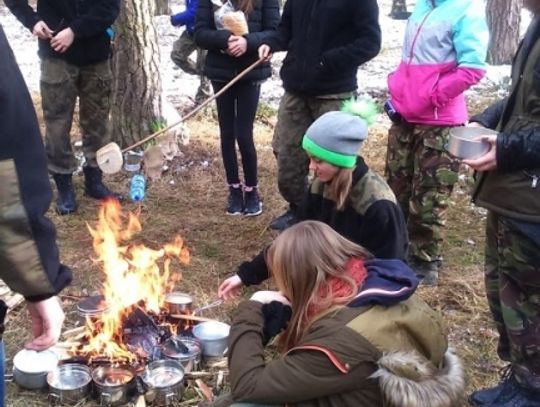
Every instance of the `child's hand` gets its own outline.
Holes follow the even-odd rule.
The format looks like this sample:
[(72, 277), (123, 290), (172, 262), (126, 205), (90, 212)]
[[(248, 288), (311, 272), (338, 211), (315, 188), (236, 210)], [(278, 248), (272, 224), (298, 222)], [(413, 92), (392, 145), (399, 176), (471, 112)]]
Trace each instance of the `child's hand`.
[(236, 57), (239, 57), (244, 54), (247, 50), (247, 41), (244, 37), (240, 36), (231, 35), (228, 40), (228, 47), (227, 51), (229, 55)]

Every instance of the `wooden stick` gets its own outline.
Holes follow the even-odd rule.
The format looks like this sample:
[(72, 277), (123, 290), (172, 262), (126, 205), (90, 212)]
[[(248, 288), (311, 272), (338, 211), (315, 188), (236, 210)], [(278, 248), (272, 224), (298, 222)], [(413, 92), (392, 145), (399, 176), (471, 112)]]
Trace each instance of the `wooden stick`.
[(193, 315), (173, 314), (168, 315), (172, 318), (177, 319), (182, 319), (191, 321), (204, 322), (213, 321), (217, 321), (217, 320), (199, 316)]
[(231, 87), (243, 77), (265, 60), (263, 59), (259, 59), (252, 64), (241, 72), (230, 81), (218, 92), (206, 100), (179, 120), (171, 125), (148, 136), (136, 143), (132, 145), (121, 150), (122, 154), (142, 145), (148, 141), (166, 132), (176, 126), (180, 124), (189, 118), (193, 116), (207, 105), (227, 91)]
[(82, 333), (85, 333), (85, 326), (81, 326), (68, 330), (66, 330), (63, 334), (63, 335), (65, 338), (69, 338), (75, 336), (76, 336)]
[(204, 396), (207, 401), (213, 401), (213, 394), (211, 390), (202, 380), (198, 379), (196, 379), (195, 382), (198, 388), (200, 389)]

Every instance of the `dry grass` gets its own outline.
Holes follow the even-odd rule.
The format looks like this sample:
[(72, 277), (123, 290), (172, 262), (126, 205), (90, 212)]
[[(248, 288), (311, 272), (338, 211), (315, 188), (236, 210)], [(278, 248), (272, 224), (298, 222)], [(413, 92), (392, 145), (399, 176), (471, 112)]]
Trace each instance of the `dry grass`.
[[(149, 186), (146, 199), (140, 208), (143, 228), (140, 239), (150, 246), (159, 246), (178, 233), (184, 237), (192, 255), (191, 265), (182, 268), (183, 278), (178, 287), (190, 293), (202, 304), (214, 300), (219, 282), (234, 271), (238, 264), (256, 252), (274, 236), (267, 228), (269, 221), (283, 210), (284, 204), (278, 193), (275, 180), (275, 162), (270, 147), (272, 128), (264, 124), (256, 126), (256, 140), (259, 153), (260, 185), (265, 210), (261, 216), (253, 218), (228, 217), (223, 213), (227, 193), (219, 151), (217, 126), (212, 117), (206, 117), (189, 122), (193, 142), (183, 149), (184, 156), (175, 161), (162, 180)], [(420, 295), (445, 315), (451, 344), (463, 358), (469, 377), (469, 390), (494, 382), (499, 365), (495, 353), (496, 338), (485, 301), (482, 274), (483, 250), (483, 216), (472, 208), (463, 184), (455, 194), (449, 216), (443, 275), (439, 287), (420, 289)], [(60, 217), (51, 211), (50, 215), (57, 226), (62, 260), (73, 268), (75, 276), (73, 284), (64, 294), (79, 295), (97, 291), (102, 276), (92, 261), (91, 240), (85, 224), (96, 221), (96, 203), (82, 196), (82, 179), (78, 178), (76, 182), (80, 208), (75, 216)], [(368, 163), (378, 171), (382, 171), (386, 146), (386, 130), (388, 123), (383, 122), (373, 128), (363, 151)], [(28, 336), (28, 318), (23, 308), (13, 312), (5, 335), (8, 356), (13, 356)], [(9, 385), (7, 405), (15, 407), (47, 406), (46, 394), (20, 390), (16, 385)], [(67, 313), (66, 328), (72, 327), (75, 319), (75, 301), (66, 297), (63, 302)], [(128, 179), (123, 175), (109, 177), (108, 182), (118, 190), (127, 191)], [(229, 320), (236, 304), (231, 303), (218, 310), (216, 316), (224, 320)], [(123, 205), (126, 210), (138, 209), (133, 203), (127, 202)], [(80, 406), (96, 405), (90, 402)], [(272, 118), (258, 121), (269, 122)]]

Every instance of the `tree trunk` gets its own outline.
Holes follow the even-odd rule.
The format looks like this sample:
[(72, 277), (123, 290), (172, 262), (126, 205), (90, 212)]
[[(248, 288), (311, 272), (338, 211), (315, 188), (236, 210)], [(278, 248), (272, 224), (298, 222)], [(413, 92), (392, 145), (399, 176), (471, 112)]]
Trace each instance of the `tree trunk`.
[(518, 46), (519, 40), (522, 0), (487, 0), (486, 7), (486, 15), (490, 33), (490, 40), (488, 52), (488, 62), (494, 65), (510, 64)]
[(392, 6), (390, 15), (392, 16), (394, 15), (398, 15), (401, 13), (406, 13), (407, 11), (406, 0), (393, 0), (392, 2)]
[(157, 34), (152, 19), (155, 13), (155, 0), (123, 0), (120, 14), (115, 26), (116, 33), (114, 42), (113, 69), (114, 80), (113, 89), (113, 100), (111, 112), (112, 122), (112, 139), (124, 148), (148, 135), (157, 122), (161, 121), (161, 94), (162, 90), (159, 70), (160, 60), (160, 53), (157, 40)]
[(168, 0), (155, 0), (156, 8), (155, 14), (156, 16), (163, 15), (170, 15), (169, 2)]

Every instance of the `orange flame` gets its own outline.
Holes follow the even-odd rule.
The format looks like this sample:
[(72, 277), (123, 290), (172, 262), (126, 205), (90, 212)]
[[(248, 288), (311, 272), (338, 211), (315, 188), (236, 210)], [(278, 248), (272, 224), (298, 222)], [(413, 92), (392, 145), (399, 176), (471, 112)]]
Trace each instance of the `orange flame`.
[(92, 356), (105, 356), (111, 359), (135, 359), (135, 355), (128, 350), (122, 339), (122, 320), (137, 304), (144, 303), (145, 310), (158, 314), (164, 303), (165, 295), (181, 277), (180, 271), (171, 272), (170, 263), (174, 256), (183, 264), (189, 263), (189, 252), (183, 245), (183, 239), (178, 235), (173, 242), (158, 250), (151, 249), (141, 244), (133, 245), (126, 244), (136, 233), (142, 230), (138, 217), (130, 211), (127, 223), (122, 215), (120, 205), (116, 200), (105, 201), (99, 211), (99, 219), (95, 229), (87, 225), (93, 240), (93, 247), (98, 257), (96, 261), (101, 264), (106, 277), (103, 286), (103, 293), (107, 307), (98, 324), (87, 323), (87, 334), (90, 339), (88, 344), (76, 353)]

